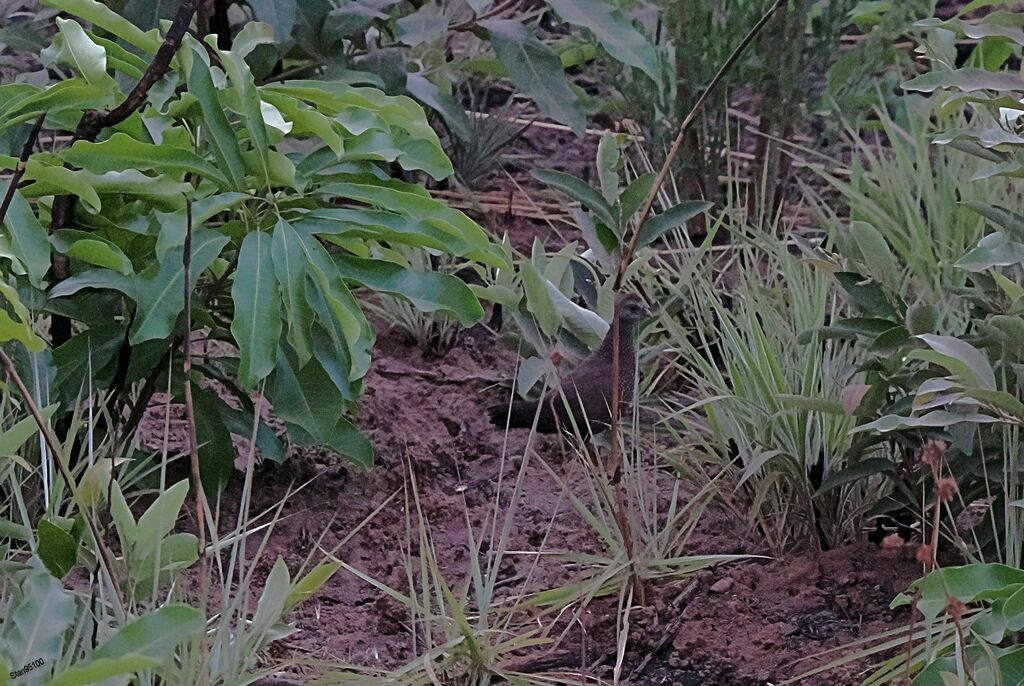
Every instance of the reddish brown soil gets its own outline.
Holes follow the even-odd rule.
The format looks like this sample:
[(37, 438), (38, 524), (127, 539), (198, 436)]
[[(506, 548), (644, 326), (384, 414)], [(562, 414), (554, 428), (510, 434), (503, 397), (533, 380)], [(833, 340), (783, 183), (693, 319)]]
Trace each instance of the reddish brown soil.
[[(442, 359), (427, 359), (395, 333), (381, 336), (358, 419), (377, 449), (377, 467), (368, 473), (351, 470), (338, 458), (313, 452), (296, 453), (283, 467), (263, 467), (256, 476), (255, 507), (272, 508), (291, 485), (314, 479), (289, 500), (260, 565), (264, 575), (278, 555), (296, 570), (323, 533), (322, 548), (332, 549), (394, 492), (401, 492), (336, 552), (340, 559), (402, 593), (409, 593), (407, 563), (418, 569), (420, 558), (415, 516), (410, 529), (405, 510), (410, 474), (415, 476), (420, 502), (446, 582), (456, 589), (466, 583), (470, 552), (467, 522), (477, 540), (488, 540), (481, 526), (490, 519), (498, 496), (504, 517), (528, 436), (524, 430), (509, 434), (500, 496), (498, 486), (505, 436), (489, 424), (484, 408), (507, 397), (495, 383), (512, 375), (515, 355), (498, 347), (489, 332), (480, 328), (466, 333), (457, 348)], [(701, 573), (681, 604), (675, 602), (689, 581), (652, 586), (647, 606), (630, 613), (631, 633), (622, 674), (636, 684), (708, 684), (735, 685), (776, 683), (818, 664), (800, 659), (905, 623), (907, 615), (887, 610), (891, 598), (919, 574), (913, 562), (864, 544), (824, 553), (789, 554), (785, 559), (738, 563)], [(290, 655), (343, 661), (371, 668), (393, 668), (415, 657), (404, 608), (368, 583), (342, 571), (291, 619), (299, 631), (285, 643)], [(559, 486), (540, 463), (544, 459), (578, 496), (584, 496), (579, 458), (565, 460), (558, 440), (540, 439), (524, 473), (524, 496), (515, 511), (509, 550), (602, 553), (595, 534), (574, 511)], [(615, 599), (595, 600), (585, 617), (586, 634), (571, 630), (555, 651), (560, 668), (610, 679), (615, 646)], [(573, 581), (575, 572), (556, 559), (543, 557), (535, 570), (532, 557), (510, 554), (500, 566), (504, 593), (538, 591)], [(687, 548), (690, 553), (763, 553), (732, 518), (712, 507)], [(806, 682), (850, 685), (859, 682), (853, 670)]]

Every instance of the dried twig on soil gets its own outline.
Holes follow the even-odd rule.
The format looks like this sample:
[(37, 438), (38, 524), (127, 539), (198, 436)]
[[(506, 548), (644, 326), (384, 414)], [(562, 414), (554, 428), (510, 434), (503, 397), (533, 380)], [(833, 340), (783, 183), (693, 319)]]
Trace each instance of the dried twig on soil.
[(632, 671), (626, 681), (631, 684), (644, 672), (654, 658), (673, 641), (685, 618), (685, 609), (689, 602), (698, 592), (700, 585), (699, 581), (695, 579), (672, 601), (669, 614), (674, 618), (664, 629), (664, 634), (656, 645)]

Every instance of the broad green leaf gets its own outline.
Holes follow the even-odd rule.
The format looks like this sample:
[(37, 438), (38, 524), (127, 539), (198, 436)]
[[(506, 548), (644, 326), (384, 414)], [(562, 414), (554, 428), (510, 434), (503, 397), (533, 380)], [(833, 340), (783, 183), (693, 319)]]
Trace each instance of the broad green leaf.
[[(50, 258), (50, 247), (46, 230), (37, 218), (30, 205), (19, 192), (15, 191), (4, 220), (4, 226), (9, 234), (12, 248), (15, 255), (25, 268), (31, 284), (37, 287), (41, 286), (42, 280), (49, 268)], [(0, 198), (5, 197), (9, 186), (9, 181), (0, 182)]]
[(59, 195), (65, 193), (71, 193), (78, 197), (83, 204), (89, 211), (97, 213), (102, 209), (100, 198), (93, 186), (78, 173), (62, 166), (47, 165), (30, 158), (26, 164), (25, 179), (37, 182), (22, 188), (21, 192), (27, 197), (37, 197), (49, 195)]
[(119, 247), (110, 241), (95, 236), (91, 233), (72, 229), (63, 229), (54, 233), (51, 238), (51, 242), (56, 250), (71, 258), (83, 261), (95, 266), (110, 269), (122, 275), (127, 276), (134, 273), (133, 266), (130, 260)]
[(487, 30), (495, 52), (507, 70), (510, 77), (527, 96), (536, 101), (542, 112), (559, 122), (567, 125), (580, 137), (586, 128), (586, 120), (575, 95), (569, 87), (559, 57), (519, 21), (508, 19), (486, 19), (478, 22), (479, 26)]
[(468, 257), (479, 251), (480, 245), (475, 239), (471, 242), (446, 223), (396, 214), (391, 212), (359, 208), (331, 208), (312, 211), (304, 215), (295, 225), (296, 230), (330, 239), (341, 239), (356, 238), (390, 242), (419, 247), (425, 247), (460, 256)]
[(860, 482), (879, 474), (885, 474), (891, 476), (896, 476), (898, 472), (895, 464), (890, 459), (882, 458), (868, 458), (829, 474), (815, 493), (815, 497), (846, 484)]
[[(244, 54), (237, 48), (228, 52), (220, 52), (224, 69), (229, 79), (242, 111), (245, 122), (245, 127), (249, 135), (253, 151), (261, 161), (262, 176), (269, 185), (271, 177), (269, 157), (268, 153), (270, 146), (262, 111), (260, 97)], [(272, 29), (265, 23), (248, 23), (236, 39), (236, 46), (240, 44), (252, 47), (258, 44), (273, 42)]]
[(189, 480), (181, 480), (168, 488), (151, 504), (139, 519), (136, 526), (136, 536), (133, 556), (134, 560), (141, 560), (152, 555), (164, 537), (168, 535), (173, 529), (189, 491)]
[(437, 86), (421, 74), (409, 73), (406, 78), (406, 89), (409, 94), (425, 105), (433, 109), (441, 115), (449, 129), (462, 141), (470, 141), (472, 134), (471, 123), (462, 105), (453, 97), (449, 94), (444, 92)]
[(341, 567), (340, 562), (330, 562), (326, 561), (319, 564), (293, 585), (284, 605), (284, 612), (288, 612), (298, 605), (304, 602), (323, 587)]
[(292, 31), (295, 25), (297, 12), (297, 0), (247, 0), (257, 21), (265, 23), (273, 27), (274, 37), (279, 44), (285, 44), (291, 37)]
[(920, 584), (922, 597), (917, 606), (928, 621), (933, 621), (948, 605), (949, 596), (955, 597), (962, 602), (969, 603), (985, 598), (999, 597), (1000, 591), (1007, 596), (1011, 595), (1016, 585), (1024, 584), (1024, 570), (1001, 564), (990, 563), (988, 564), (972, 564), (936, 570), (928, 574)]
[[(133, 580), (136, 592), (152, 593), (153, 577), (159, 573), (161, 586), (167, 582), (169, 572), (186, 568), (195, 563), (199, 556), (198, 545), (198, 540), (195, 535), (187, 533), (176, 533), (162, 539), (157, 547), (159, 555), (155, 549), (150, 551), (147, 557), (139, 559), (133, 566)], [(159, 558), (159, 569), (157, 569), (157, 562)]]
[(429, 312), (440, 310), (450, 313), (464, 326), (470, 326), (482, 320), (484, 312), (476, 297), (462, 280), (451, 275), (435, 272), (419, 272), (388, 261), (359, 258), (338, 253), (333, 257), (343, 277), (360, 283), (374, 290), (402, 295), (422, 311)]
[(977, 423), (982, 424), (996, 422), (996, 418), (976, 413), (956, 413), (943, 410), (936, 410), (917, 417), (906, 417), (894, 415), (885, 415), (874, 421), (857, 427), (852, 431), (856, 432), (873, 431), (886, 432), (904, 429), (931, 428), (947, 428), (954, 425), (964, 423)]
[(229, 123), (221, 104), (208, 67), (204, 60), (206, 51), (193, 39), (189, 39), (192, 52), (192, 65), (188, 77), (189, 92), (198, 100), (205, 125), (205, 137), (218, 161), (219, 168), (228, 177), (231, 190), (244, 190), (245, 166), (236, 133)]
[(310, 336), (313, 314), (308, 303), (306, 292), (306, 259), (301, 237), (289, 223), (280, 218), (275, 227), (272, 240), (272, 259), (275, 276), (281, 291), (288, 324), (287, 340), (296, 351), (300, 365), (304, 365), (312, 356), (312, 342)]
[(0, 130), (34, 120), (40, 112), (46, 111), (49, 118), (70, 111), (108, 107), (113, 103), (114, 97), (111, 90), (92, 85), (80, 78), (72, 78), (57, 83), (44, 89), (39, 90), (33, 95), (20, 99), (9, 107), (0, 106)]
[(656, 83), (660, 83), (662, 78), (658, 57), (655, 48), (645, 36), (620, 11), (601, 0), (547, 0), (548, 4), (554, 9), (565, 22), (590, 30), (609, 54), (624, 64), (640, 69)]
[(395, 37), (401, 42), (412, 47), (446, 37), (449, 21), (442, 7), (434, 3), (424, 3), (419, 9), (395, 21)]
[(122, 627), (91, 654), (88, 662), (92, 663), (101, 659), (115, 659), (130, 655), (137, 655), (163, 663), (171, 659), (179, 643), (192, 637), (202, 630), (204, 622), (201, 614), (198, 610), (182, 604), (170, 603), (133, 621)]
[(231, 325), (231, 331), (239, 350), (240, 356), (238, 372), (240, 382), (244, 388), (252, 389), (273, 370), (277, 357), (277, 349), (282, 327), (281, 314), (281, 300), (276, 279), (271, 235), (261, 231), (248, 233), (243, 241), (238, 260), (238, 265), (231, 291), (235, 310)]
[(63, 153), (63, 158), (71, 164), (99, 173), (133, 168), (141, 170), (152, 170), (167, 174), (194, 173), (223, 185), (228, 184), (225, 176), (214, 166), (190, 150), (165, 144), (157, 145), (141, 142), (124, 133), (116, 132), (108, 139), (99, 143), (79, 140)]
[(615, 229), (619, 226), (611, 207), (602, 196), (600, 192), (582, 180), (570, 174), (554, 170), (533, 170), (532, 175), (540, 181), (561, 191), (581, 204), (585, 209), (589, 209), (603, 223), (610, 228)]
[[(0, 431), (0, 456), (6, 456), (15, 455), (26, 442), (37, 433), (39, 429), (34, 417), (28, 416), (16, 423), (5, 431)], [(57, 408), (56, 404), (43, 409), (43, 415), (48, 419), (52, 416)]]
[(272, 626), (280, 621), (283, 614), (291, 585), (289, 571), (286, 564), (282, 558), (278, 557), (268, 576), (249, 630), (249, 635), (257, 637), (269, 630)]
[(850, 227), (851, 234), (864, 260), (869, 273), (874, 280), (891, 288), (897, 289), (900, 270), (894, 257), (891, 248), (879, 231), (869, 223), (861, 221), (853, 221)]
[(343, 154), (345, 149), (344, 140), (338, 132), (338, 126), (333, 120), (295, 98), (277, 93), (267, 89), (261, 89), (261, 97), (268, 103), (276, 107), (287, 120), (293, 124), (292, 134), (296, 136), (304, 135), (317, 137), (327, 144), (339, 160)]
[(208, 497), (216, 497), (228, 482), (235, 469), (234, 464), (236, 453), (230, 432), (224, 422), (220, 408), (225, 404), (217, 395), (193, 383), (193, 398), (195, 406), (197, 436), (199, 443), (199, 455), (200, 477), (205, 491)]
[(1024, 241), (1024, 215), (1012, 211), (1002, 207), (994, 206), (978, 202), (967, 202), (963, 204), (993, 223), (1009, 232), (1017, 241)]
[(706, 201), (684, 201), (655, 216), (648, 218), (640, 228), (640, 235), (637, 241), (637, 247), (643, 247), (651, 244), (667, 232), (679, 227), (684, 226), (686, 222), (711, 208), (714, 204)]
[(63, 529), (43, 518), (38, 525), (38, 542), (37, 553), (43, 563), (54, 577), (61, 579), (73, 568), (77, 561), (77, 551), (78, 545), (74, 538)]
[(977, 68), (965, 68), (952, 71), (938, 71), (924, 74), (903, 83), (902, 87), (906, 90), (919, 91), (929, 93), (942, 88), (953, 88), (966, 92), (981, 90), (1010, 91), (1024, 91), (1024, 79), (1009, 72), (993, 72)]
[(619, 174), (620, 156), (619, 143), (614, 134), (606, 132), (599, 142), (597, 154), (597, 171), (600, 182), (602, 195), (609, 206), (615, 206), (619, 196)]
[[(45, 348), (45, 342), (34, 333), (32, 326), (32, 318), (28, 311), (21, 302), (15, 289), (6, 283), (0, 280), (0, 305), (6, 303), (6, 307), (0, 307), (0, 343), (13, 340), (20, 341), (30, 352), (39, 352)], [(13, 312), (14, 317), (8, 312), (8, 308)]]
[(281, 346), (278, 363), (267, 387), (267, 394), (276, 412), (289, 426), (289, 434), (293, 440), (302, 445), (317, 443), (327, 446), (347, 457), (359, 466), (370, 468), (373, 462), (372, 447), (352, 424), (339, 415), (339, 408), (343, 406), (344, 400), (336, 386), (315, 358), (300, 368), (286, 346)]
[(103, 269), (97, 269), (83, 272), (75, 275), (59, 283), (50, 290), (48, 296), (53, 299), (67, 297), (85, 289), (107, 289), (116, 290), (134, 299), (136, 298), (134, 280), (114, 271)]
[(560, 324), (560, 319), (553, 305), (548, 287), (548, 282), (531, 262), (524, 262), (520, 269), (523, 285), (525, 291), (527, 308), (533, 315), (542, 331), (549, 336), (556, 334)]
[(40, 571), (26, 576), (20, 585), (20, 600), (4, 619), (0, 644), (4, 645), (13, 665), (21, 666), (41, 659), (45, 662), (42, 669), (34, 671), (20, 678), (26, 683), (40, 683), (60, 657), (64, 634), (75, 622), (75, 603), (72, 594), (65, 590), (60, 581), (49, 573)]
[(982, 272), (994, 267), (1008, 266), (1018, 264), (1024, 264), (1024, 244), (1011, 239), (1009, 235), (1001, 231), (997, 231), (983, 237), (980, 241), (955, 263), (956, 267), (972, 272)]
[[(147, 340), (167, 338), (171, 333), (177, 318), (184, 308), (184, 283), (183, 248), (177, 248), (168, 252), (161, 262), (150, 266), (135, 276), (135, 288), (138, 314), (131, 328), (130, 343), (136, 345)], [(227, 236), (210, 230), (200, 229), (194, 232), (192, 247), (193, 251), (190, 272), (192, 287), (205, 269), (213, 263), (229, 240)]]
[(963, 377), (969, 386), (975, 386), (983, 390), (996, 390), (995, 376), (990, 363), (983, 353), (967, 342), (954, 337), (929, 334), (923, 334), (916, 337), (924, 342), (933, 350), (958, 362), (950, 371)]
[(148, 669), (159, 666), (161, 661), (135, 654), (128, 654), (122, 656), (111, 658), (88, 659), (81, 663), (77, 663), (67, 670), (57, 675), (47, 686), (80, 686), (88, 684), (106, 683), (114, 677), (135, 673)]
[(357, 201), (431, 223), (434, 227), (446, 231), (476, 247), (475, 251), (465, 254), (470, 258), (495, 267), (506, 268), (510, 266), (502, 253), (493, 249), (488, 236), (481, 227), (460, 211), (449, 207), (427, 196), (385, 186), (362, 183), (333, 183), (323, 187), (323, 192)]
[(145, 33), (123, 17), (96, 0), (44, 0), (42, 4), (59, 9), (87, 21), (95, 27), (103, 29), (123, 39), (132, 45), (150, 54), (156, 53), (161, 41), (155, 33)]
[(90, 84), (105, 89), (111, 89), (115, 87), (113, 79), (107, 72), (107, 57), (105, 49), (93, 41), (77, 21), (57, 17), (56, 22), (59, 30), (59, 34), (51, 47), (43, 51), (41, 56), (45, 64), (67, 63)]

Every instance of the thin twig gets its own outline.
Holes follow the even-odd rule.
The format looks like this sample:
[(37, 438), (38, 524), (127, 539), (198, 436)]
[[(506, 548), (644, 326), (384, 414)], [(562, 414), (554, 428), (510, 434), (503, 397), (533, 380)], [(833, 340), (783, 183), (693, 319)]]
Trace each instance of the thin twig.
[[(653, 209), (654, 204), (685, 138), (686, 132), (702, 110), (716, 86), (763, 29), (786, 0), (777, 0), (751, 29), (721, 66), (681, 124), (676, 137), (647, 197), (635, 226), (631, 239), (622, 255), (613, 286), (614, 293), (619, 291), (636, 248), (641, 227)], [(619, 373), (619, 322), (617, 317), (612, 318), (612, 372), (611, 425), (611, 442), (608, 473), (612, 475), (613, 483), (621, 479), (621, 457), (618, 436), (618, 414), (620, 406)]]
[[(144, 105), (149, 91), (169, 70), (171, 61), (180, 46), (195, 12), (196, 0), (183, 0), (160, 47), (147, 69), (125, 99), (116, 107), (110, 110), (86, 110), (82, 115), (72, 139), (72, 144), (80, 140), (93, 142), (104, 129), (121, 124)], [(59, 195), (54, 200), (51, 214), (50, 233), (71, 225), (77, 200), (76, 195)], [(71, 338), (71, 325), (69, 317), (54, 315), (51, 321), (51, 343), (55, 348)], [(51, 286), (68, 278), (70, 264), (66, 256), (55, 253), (51, 259)]]
[(98, 557), (102, 559), (111, 587), (111, 591), (117, 601), (121, 617), (125, 617), (125, 606), (120, 594), (112, 556), (107, 548), (93, 519), (88, 513), (88, 507), (83, 499), (77, 483), (74, 479), (66, 463), (60, 444), (7, 353), (0, 346), (0, 362), (17, 388), (42, 435), (74, 500), (78, 506), (97, 546)]
[[(195, 503), (195, 510), (198, 532), (198, 541), (200, 585), (200, 605), (202, 616), (206, 616), (207, 598), (209, 587), (209, 563), (206, 553), (205, 496), (201, 479), (198, 449), (198, 441), (192, 392), (191, 371), (192, 358), (191, 281), (190, 276), (192, 252), (193, 221), (191, 200), (186, 201), (186, 230), (183, 253), (184, 299), (183, 381), (186, 416), (188, 425), (188, 436)], [(210, 683), (206, 667), (208, 649), (205, 630), (201, 636), (200, 651), (201, 660), (200, 668), (204, 685)]]
[(46, 110), (39, 115), (30, 132), (22, 149), (16, 168), (10, 177), (9, 184), (0, 208), (0, 226), (2, 226), (20, 181), (25, 173), (27, 162), (34, 148), (47, 113)]

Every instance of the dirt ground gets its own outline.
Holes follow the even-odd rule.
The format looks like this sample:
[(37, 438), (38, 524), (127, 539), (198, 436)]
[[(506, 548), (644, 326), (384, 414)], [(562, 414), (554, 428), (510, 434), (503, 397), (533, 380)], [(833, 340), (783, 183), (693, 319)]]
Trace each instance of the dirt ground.
[[(339, 558), (367, 575), (403, 593), (410, 593), (406, 572), (409, 561), (418, 569), (420, 554), (416, 524), (410, 524), (405, 510), (410, 474), (414, 475), (421, 505), (442, 570), (453, 588), (465, 583), (470, 553), (469, 530), (479, 541), (497, 500), (507, 509), (528, 432), (516, 429), (508, 437), (490, 425), (485, 408), (505, 400), (507, 391), (497, 383), (513, 375), (515, 353), (502, 348), (483, 326), (465, 333), (458, 346), (442, 359), (428, 359), (398, 334), (381, 335), (360, 409), (359, 424), (375, 444), (378, 465), (370, 472), (355, 471), (334, 456), (308, 451), (293, 455), (284, 466), (265, 465), (256, 476), (254, 508), (272, 508), (291, 486), (313, 479), (287, 503), (260, 564), (264, 575), (279, 555), (295, 570), (317, 544), (332, 550), (389, 497), (400, 492), (336, 552)], [(729, 564), (697, 574), (694, 587), (686, 579), (652, 586), (645, 606), (631, 612), (631, 636), (622, 673), (632, 684), (760, 685), (779, 682), (813, 667), (815, 654), (877, 632), (907, 625), (909, 614), (887, 609), (891, 599), (921, 572), (909, 556), (862, 543), (827, 552), (792, 553), (783, 558)], [(394, 668), (415, 657), (406, 609), (370, 584), (343, 570), (291, 619), (299, 631), (284, 642), (284, 653), (294, 657), (336, 660), (372, 668)], [(572, 508), (563, 489), (541, 464), (544, 459), (575, 492), (582, 469), (577, 457), (566, 460), (558, 440), (542, 438), (523, 476), (524, 495), (515, 511), (508, 550), (601, 554), (600, 540)], [(560, 669), (611, 680), (609, 661), (615, 655), (615, 599), (599, 599), (590, 606), (581, 629), (569, 631), (554, 650)], [(713, 506), (703, 517), (686, 551), (692, 554), (764, 554), (736, 520)], [(516, 555), (507, 555), (499, 573), (499, 585), (517, 592), (548, 589), (573, 580), (572, 571), (556, 559)], [(854, 684), (860, 680), (855, 669), (806, 681), (812, 684)], [(238, 497), (237, 485), (227, 498)]]

